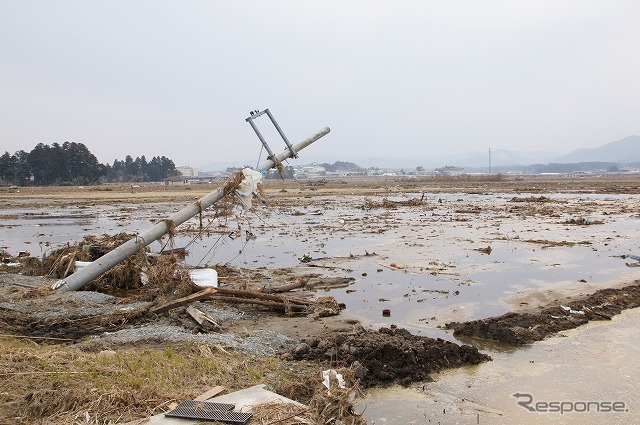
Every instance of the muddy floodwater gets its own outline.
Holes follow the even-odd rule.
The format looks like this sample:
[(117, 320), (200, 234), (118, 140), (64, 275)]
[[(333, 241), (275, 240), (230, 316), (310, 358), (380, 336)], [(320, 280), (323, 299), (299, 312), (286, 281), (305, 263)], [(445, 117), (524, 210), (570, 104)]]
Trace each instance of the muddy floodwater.
[[(523, 348), (458, 339), (442, 327), (448, 322), (480, 319), (513, 311), (529, 310), (608, 287), (618, 287), (640, 278), (638, 262), (624, 256), (640, 254), (640, 195), (563, 192), (536, 193), (434, 193), (418, 191), (388, 196), (346, 194), (270, 199), (268, 205), (221, 215), (214, 208), (180, 226), (173, 242), (166, 239), (149, 245), (152, 253), (172, 248), (187, 248), (186, 263), (192, 266), (213, 266), (222, 264), (251, 269), (300, 267), (327, 275), (354, 277), (355, 283), (345, 288), (332, 289), (329, 294), (346, 304), (345, 314), (359, 318), (367, 327), (397, 325), (417, 334), (472, 344), (493, 357), (493, 362), (439, 373), (426, 386), (372, 390), (362, 405), (369, 423), (632, 423), (640, 420), (638, 365), (640, 313), (632, 309), (608, 322), (593, 323)], [(1, 246), (9, 252), (27, 251), (39, 257), (64, 245), (80, 241), (87, 234), (139, 233), (181, 208), (186, 202), (87, 204), (70, 204), (62, 199), (51, 199), (48, 205), (35, 208), (14, 200), (1, 206)], [(622, 401), (627, 412), (569, 413), (532, 412), (518, 404), (516, 393), (530, 395), (537, 401), (597, 402)]]
[[(577, 424), (621, 424), (640, 423), (640, 406), (638, 402), (640, 365), (637, 361), (640, 344), (640, 310), (627, 310), (609, 322), (592, 323), (526, 347), (506, 351), (484, 346), (482, 351), (491, 355), (494, 361), (475, 366), (447, 370), (434, 376), (435, 382), (407, 388), (372, 389), (359, 406), (372, 424)], [(617, 403), (617, 412), (612, 412), (613, 403)], [(555, 412), (549, 403), (556, 403)], [(539, 409), (533, 412), (525, 406)]]

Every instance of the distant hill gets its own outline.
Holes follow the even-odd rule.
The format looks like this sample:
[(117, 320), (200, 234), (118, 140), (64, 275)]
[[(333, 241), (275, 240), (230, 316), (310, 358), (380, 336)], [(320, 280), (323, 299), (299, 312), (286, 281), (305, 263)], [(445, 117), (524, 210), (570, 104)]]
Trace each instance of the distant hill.
[(549, 162), (560, 163), (598, 162), (607, 162), (625, 164), (636, 162), (640, 162), (640, 136), (636, 135), (632, 135), (616, 141), (608, 143), (596, 148), (584, 148), (575, 150), (565, 155), (555, 158)]
[[(632, 135), (616, 141), (604, 144), (596, 148), (578, 149), (561, 156), (557, 153), (538, 151), (513, 151), (502, 149), (494, 149), (491, 154), (492, 172), (519, 171), (534, 164), (565, 164), (592, 163), (608, 163), (636, 167), (640, 160), (640, 136)], [(482, 152), (474, 151), (463, 154), (442, 154), (428, 155), (421, 152), (416, 152), (412, 155), (384, 156), (384, 157), (367, 155), (337, 155), (333, 156), (317, 155), (310, 162), (331, 164), (337, 162), (352, 163), (365, 168), (374, 167), (412, 170), (419, 166), (429, 169), (446, 166), (452, 166), (465, 167), (468, 171), (481, 172), (487, 172), (489, 164), (489, 154), (487, 150)], [(250, 163), (247, 161), (212, 163), (200, 166), (200, 170), (222, 170), (231, 166), (238, 167)]]
[[(491, 151), (491, 163), (492, 167), (507, 167), (522, 166), (534, 163), (540, 163), (549, 161), (558, 155), (558, 153), (554, 153), (538, 151), (528, 151), (522, 152), (503, 149), (496, 149)], [(489, 162), (489, 151), (481, 153), (475, 152), (465, 155), (460, 155), (455, 162), (459, 166), (488, 168)]]

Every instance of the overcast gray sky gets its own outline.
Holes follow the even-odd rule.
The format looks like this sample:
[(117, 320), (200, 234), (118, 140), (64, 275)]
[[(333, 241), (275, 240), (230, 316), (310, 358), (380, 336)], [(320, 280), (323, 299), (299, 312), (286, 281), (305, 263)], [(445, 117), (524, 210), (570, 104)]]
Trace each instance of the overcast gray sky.
[[(0, 151), (30, 150), (38, 143), (82, 142), (104, 163), (130, 156), (166, 155), (178, 165), (198, 166), (217, 161), (257, 160), (261, 145), (245, 120), (250, 110), (269, 107), (291, 141), (296, 142), (329, 125), (333, 132), (301, 154), (309, 162), (317, 156), (352, 156), (361, 153), (376, 156), (445, 154), (492, 149), (567, 152), (580, 147), (595, 147), (640, 131), (640, 4), (637, 0), (429, 1), (291, 1), (176, 1), (0, 0)], [(271, 139), (266, 118), (257, 122)], [(277, 152), (284, 146), (279, 140), (270, 139)]]

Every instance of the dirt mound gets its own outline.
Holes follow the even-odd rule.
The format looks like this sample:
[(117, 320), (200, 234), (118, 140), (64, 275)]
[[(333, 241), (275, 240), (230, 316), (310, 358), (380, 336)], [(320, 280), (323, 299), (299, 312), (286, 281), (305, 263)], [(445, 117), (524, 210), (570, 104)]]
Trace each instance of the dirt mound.
[(454, 329), (454, 336), (468, 336), (516, 344), (525, 344), (541, 340), (553, 334), (582, 325), (592, 320), (610, 320), (612, 316), (619, 314), (623, 309), (640, 307), (640, 283), (622, 288), (607, 288), (563, 305), (558, 304), (545, 308), (539, 313), (507, 313), (502, 316), (466, 322), (453, 322), (446, 325), (447, 329)]
[(399, 383), (407, 386), (410, 382), (430, 380), (429, 374), (447, 368), (480, 363), (491, 359), (488, 355), (482, 354), (474, 347), (466, 345), (461, 346), (448, 341), (413, 335), (406, 330), (392, 327), (371, 331), (362, 330), (357, 332), (332, 334), (304, 340), (289, 352), (287, 356), (297, 360), (312, 360), (329, 361), (334, 364), (345, 365), (353, 368), (362, 385), (366, 387), (381, 384)]

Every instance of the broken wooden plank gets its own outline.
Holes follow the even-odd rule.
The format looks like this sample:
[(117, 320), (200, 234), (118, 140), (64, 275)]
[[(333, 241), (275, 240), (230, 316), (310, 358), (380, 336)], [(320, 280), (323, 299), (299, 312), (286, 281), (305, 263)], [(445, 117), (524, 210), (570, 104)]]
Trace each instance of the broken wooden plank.
[(216, 386), (203, 393), (194, 399), (196, 401), (205, 401), (216, 396), (221, 393), (227, 390), (224, 386)]
[(219, 325), (209, 315), (202, 311), (196, 308), (192, 305), (189, 305), (186, 310), (187, 312), (198, 324), (203, 325), (207, 322), (219, 328)]
[(278, 286), (268, 287), (264, 287), (260, 289), (261, 292), (268, 293), (278, 293), (287, 292), (296, 289), (302, 288), (306, 286), (310, 278), (302, 277), (301, 278), (297, 278), (294, 282)]
[(279, 293), (291, 291), (296, 289), (305, 288), (313, 290), (322, 289), (327, 290), (335, 288), (343, 288), (348, 286), (355, 282), (355, 278), (349, 277), (336, 277), (322, 278), (317, 275), (312, 275), (310, 276), (303, 276), (296, 278), (293, 282), (278, 286), (264, 287), (260, 289), (260, 292), (269, 293)]
[(153, 313), (160, 313), (168, 311), (177, 308), (195, 301), (206, 299), (219, 290), (216, 288), (210, 287), (203, 290), (182, 298), (177, 299), (160, 306), (152, 308), (150, 311)]
[(221, 296), (217, 296), (213, 298), (221, 301), (244, 304), (251, 304), (258, 305), (275, 308), (282, 310), (286, 312), (291, 311), (304, 311), (308, 309), (310, 305), (303, 305), (295, 304), (287, 302), (282, 302), (266, 300), (257, 299)]
[(299, 299), (294, 299), (272, 294), (268, 294), (258, 291), (242, 290), (223, 288), (218, 288), (215, 297), (219, 299), (219, 296), (229, 296), (241, 298), (254, 299), (261, 299), (274, 301), (282, 303), (290, 303), (302, 305), (313, 305), (315, 302)]
[(167, 303), (161, 306), (155, 307), (149, 311), (153, 313), (162, 313), (191, 303), (195, 301), (214, 298), (221, 299), (226, 298), (225, 300), (231, 302), (254, 304), (280, 308), (286, 310), (293, 308), (294, 309), (301, 310), (316, 303), (299, 299), (292, 299), (276, 295), (262, 293), (258, 291), (240, 290), (224, 288), (215, 288), (211, 287), (190, 295)]

